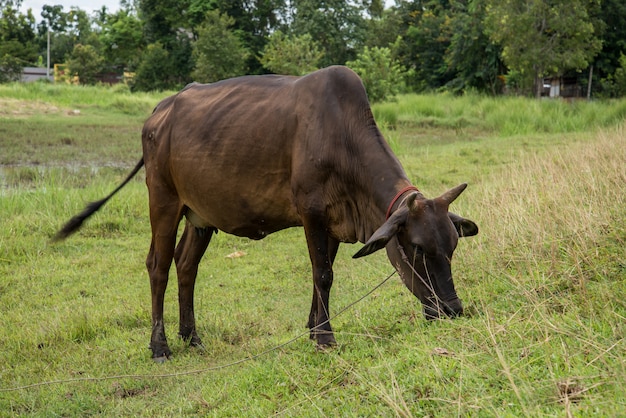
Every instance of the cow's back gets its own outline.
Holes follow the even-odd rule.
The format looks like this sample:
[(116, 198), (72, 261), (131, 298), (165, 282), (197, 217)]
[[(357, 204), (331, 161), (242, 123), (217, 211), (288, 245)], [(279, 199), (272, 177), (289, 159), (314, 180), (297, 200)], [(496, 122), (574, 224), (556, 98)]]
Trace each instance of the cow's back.
[(303, 77), (277, 76), (251, 76), (232, 79), (210, 84), (193, 84), (159, 104), (144, 127), (143, 140), (147, 175), (172, 188), (182, 200), (205, 224), (231, 233), (258, 238), (280, 229), (302, 224), (293, 196), (298, 193), (320, 196), (324, 194), (323, 187), (338, 165), (345, 165), (345, 151), (343, 142), (354, 127), (364, 125), (354, 118), (367, 117), (358, 110), (370, 111), (360, 78), (345, 67), (331, 67)]

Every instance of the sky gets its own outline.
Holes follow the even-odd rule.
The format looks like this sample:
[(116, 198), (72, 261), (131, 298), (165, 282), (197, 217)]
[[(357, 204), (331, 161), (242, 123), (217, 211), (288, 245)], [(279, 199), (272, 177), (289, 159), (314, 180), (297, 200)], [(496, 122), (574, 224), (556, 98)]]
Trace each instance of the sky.
[[(41, 21), (41, 12), (44, 5), (62, 5), (65, 12), (69, 11), (72, 6), (75, 6), (87, 12), (91, 16), (95, 10), (99, 10), (103, 5), (106, 6), (110, 13), (120, 9), (119, 0), (24, 0), (22, 3), (21, 9), (24, 13), (28, 8), (32, 9), (35, 18), (37, 22)], [(385, 7), (389, 7), (393, 4), (393, 0), (385, 0)]]
[(41, 12), (44, 5), (63, 5), (63, 12), (68, 12), (73, 5), (85, 11), (91, 16), (95, 10), (99, 10), (104, 4), (110, 12), (117, 11), (120, 7), (119, 4), (119, 0), (24, 0), (21, 6), (21, 10), (24, 12), (30, 8), (33, 12), (34, 17), (38, 22), (41, 21)]

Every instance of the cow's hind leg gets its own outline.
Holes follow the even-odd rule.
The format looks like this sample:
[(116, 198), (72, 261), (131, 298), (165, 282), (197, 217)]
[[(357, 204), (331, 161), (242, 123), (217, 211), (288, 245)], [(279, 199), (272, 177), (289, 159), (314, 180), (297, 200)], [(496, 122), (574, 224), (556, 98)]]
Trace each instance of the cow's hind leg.
[(146, 260), (146, 264), (150, 280), (152, 300), (152, 331), (150, 345), (153, 359), (158, 362), (162, 362), (171, 356), (171, 351), (167, 343), (163, 318), (164, 298), (167, 286), (169, 273), (174, 253), (178, 225), (182, 215), (181, 211), (182, 207), (174, 195), (162, 193), (157, 193), (149, 187), (150, 195), (150, 216), (152, 231), (152, 239), (149, 253)]
[(183, 234), (176, 248), (174, 257), (177, 270), (179, 293), (179, 304), (180, 318), (179, 335), (193, 346), (202, 346), (201, 340), (197, 334), (195, 325), (194, 302), (194, 289), (199, 263), (207, 248), (213, 233), (215, 229), (209, 228), (196, 228), (187, 220)]

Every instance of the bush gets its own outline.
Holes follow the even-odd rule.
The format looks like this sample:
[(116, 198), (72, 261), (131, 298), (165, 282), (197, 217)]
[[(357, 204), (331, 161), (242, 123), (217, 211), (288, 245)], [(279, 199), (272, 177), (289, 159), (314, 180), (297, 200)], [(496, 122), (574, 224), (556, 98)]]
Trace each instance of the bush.
[(247, 60), (249, 53), (238, 36), (228, 28), (234, 25), (235, 20), (227, 15), (216, 10), (207, 13), (206, 19), (199, 29), (198, 34), (198, 39), (193, 46), (193, 56), (195, 60), (195, 68), (192, 74), (193, 80), (204, 83), (216, 81), (245, 74)]
[(303, 75), (319, 69), (318, 64), (324, 54), (318, 43), (314, 41), (310, 34), (305, 34), (301, 36), (287, 36), (278, 30), (271, 35), (268, 43), (265, 47), (260, 58), (260, 61), (263, 67), (277, 74), (298, 75)]
[(626, 96), (626, 57), (624, 54), (620, 54), (620, 58), (619, 61), (620, 67), (616, 69), (615, 73), (611, 78), (615, 93), (617, 97), (621, 97)]
[(386, 47), (375, 47), (371, 48), (365, 47), (363, 51), (358, 55), (356, 60), (347, 62), (346, 65), (354, 70), (362, 79), (367, 91), (369, 98), (372, 102), (378, 102), (388, 100), (394, 97), (404, 89), (404, 79), (406, 72), (403, 66), (393, 59), (391, 50)]
[(9, 55), (5, 55), (0, 58), (0, 83), (5, 83), (20, 80), (23, 67), (20, 59)]
[(104, 70), (104, 59), (92, 45), (88, 45), (76, 44), (67, 63), (71, 76), (78, 75), (81, 84), (92, 85), (96, 84), (97, 80), (96, 76)]
[(168, 75), (172, 73), (172, 66), (169, 54), (162, 44), (158, 42), (149, 45), (143, 53), (138, 67), (130, 84), (132, 91), (161, 91), (170, 88), (170, 84)]

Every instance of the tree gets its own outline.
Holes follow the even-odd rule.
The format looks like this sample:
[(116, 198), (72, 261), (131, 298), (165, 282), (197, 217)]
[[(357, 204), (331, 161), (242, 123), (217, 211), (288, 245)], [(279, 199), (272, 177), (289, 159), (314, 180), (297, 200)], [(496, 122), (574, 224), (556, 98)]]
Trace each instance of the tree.
[[(18, 60), (22, 67), (26, 65), (35, 63), (37, 59), (36, 36), (34, 30), (35, 24), (35, 20), (31, 10), (24, 14), (19, 11), (20, 1), (14, 2), (9, 1), (0, 3), (0, 58), (7, 56)], [(8, 68), (6, 63), (10, 61), (15, 63), (14, 59), (6, 58), (4, 67)]]
[[(604, 96), (613, 96), (621, 94), (614, 89), (614, 75), (618, 68), (622, 67), (621, 62), (621, 55), (626, 52), (626, 3), (622, 0), (602, 0), (595, 16), (597, 20), (602, 26), (601, 36), (602, 42), (602, 48), (593, 63), (593, 71), (594, 79), (601, 81), (594, 90)], [(625, 90), (622, 94), (626, 94)]]
[(100, 37), (104, 55), (108, 63), (112, 65), (120, 66), (126, 69), (133, 70), (137, 68), (142, 49), (145, 47), (143, 36), (142, 25), (138, 18), (127, 9), (122, 9), (107, 17), (106, 21), (103, 25)]
[(271, 35), (267, 44), (261, 54), (260, 61), (266, 69), (278, 74), (301, 75), (311, 72), (319, 68), (318, 64), (325, 53), (319, 48), (319, 44), (312, 39), (311, 35), (307, 34), (299, 36), (287, 36), (278, 30)]
[(41, 15), (43, 19), (38, 25), (39, 45), (41, 52), (46, 51), (47, 47), (48, 31), (50, 31), (50, 55), (51, 63), (63, 63), (68, 55), (71, 54), (75, 44), (71, 36), (67, 32), (69, 25), (68, 19), (68, 14), (63, 11), (63, 6), (59, 5), (52, 6), (48, 5), (44, 5), (42, 9)]
[(548, 76), (561, 76), (566, 70), (581, 70), (588, 66), (601, 47), (601, 42), (595, 32), (588, 10), (593, 0), (488, 0), (486, 24), (491, 39), (503, 47), (502, 58), (509, 68), (520, 73), (533, 88), (536, 98), (540, 96), (543, 83), (542, 78)]
[(5, 83), (14, 81), (18, 81), (21, 77), (23, 66), (21, 60), (11, 55), (6, 54), (0, 56), (0, 83)]
[(193, 44), (193, 55), (195, 62), (195, 68), (192, 73), (192, 77), (199, 82), (212, 82), (222, 79), (245, 74), (248, 53), (239, 37), (229, 29), (234, 23), (234, 19), (221, 13), (217, 10), (207, 12), (206, 19), (198, 30), (198, 39)]
[(142, 54), (142, 58), (151, 59), (153, 53), (156, 53), (159, 48), (166, 52), (164, 56), (169, 62), (160, 64), (154, 63), (139, 63), (138, 67), (151, 68), (156, 65), (169, 69), (167, 73), (162, 75), (162, 79), (153, 79), (156, 83), (153, 87), (143, 84), (152, 78), (144, 78), (140, 84), (142, 90), (157, 90), (179, 88), (191, 81), (191, 72), (193, 68), (192, 51), (192, 42), (194, 38), (193, 30), (189, 26), (189, 19), (187, 11), (191, 0), (137, 0), (139, 18), (143, 24), (144, 40), (149, 43), (160, 47), (153, 46), (149, 54)]
[(445, 53), (445, 61), (448, 67), (448, 72), (454, 76), (445, 86), (455, 92), (462, 92), (468, 89), (472, 89), (493, 94), (499, 93), (504, 86), (498, 77), (504, 72), (504, 65), (501, 60), (501, 48), (490, 40), (484, 29), (483, 23), (485, 19), (486, 11), (484, 0), (459, 0), (451, 2), (450, 19), (448, 23), (451, 36), (450, 43)]
[(416, 0), (414, 1), (397, 1), (398, 5), (393, 10), (399, 22), (399, 35), (404, 39), (398, 51), (398, 56), (401, 62), (405, 67), (413, 70), (408, 82), (413, 90), (420, 91), (439, 89), (453, 79), (454, 74), (450, 70), (445, 58), (446, 52), (450, 45), (452, 35), (450, 25), (450, 6), (448, 0)]
[(188, 29), (186, 9), (189, 7), (190, 0), (138, 0), (138, 9), (139, 17), (144, 26), (144, 35), (148, 43), (153, 44), (159, 42), (166, 50), (170, 51), (175, 47), (178, 38), (177, 34), (181, 28)]
[(169, 53), (159, 42), (148, 45), (143, 52), (137, 69), (133, 78), (130, 83), (131, 91), (162, 91), (170, 88), (175, 84), (172, 80), (173, 69)]
[(626, 94), (626, 55), (621, 54), (619, 61), (619, 67), (615, 69), (613, 73), (608, 75), (603, 81), (604, 87), (610, 95), (618, 97), (625, 96)]
[(318, 42), (324, 52), (324, 56), (320, 65), (325, 66), (336, 64), (343, 64), (347, 61), (355, 58), (358, 50), (360, 50), (365, 38), (365, 31), (366, 23), (364, 16), (366, 10), (363, 6), (363, 2), (339, 0), (292, 0), (290, 4), (289, 17), (290, 29), (289, 34), (300, 35), (309, 34), (314, 41)]
[(404, 76), (406, 72), (404, 68), (392, 58), (392, 51), (386, 47), (381, 48), (377, 47), (370, 48), (364, 47), (363, 51), (359, 54), (356, 60), (347, 62), (346, 65), (355, 71), (361, 78), (365, 86), (370, 100), (374, 102), (383, 101), (391, 98), (403, 90), (404, 84)]
[(260, 54), (274, 30), (284, 29), (282, 19), (286, 14), (286, 0), (191, 0), (190, 15), (191, 27), (196, 28), (202, 24), (205, 18), (206, 12), (213, 10), (218, 10), (234, 19), (234, 23), (229, 27), (232, 31), (236, 32), (243, 45), (249, 52), (246, 64), (248, 73), (254, 74), (263, 73), (263, 67), (259, 60)]
[(79, 76), (80, 84), (91, 85), (95, 84), (97, 80), (96, 76), (104, 69), (104, 59), (92, 45), (88, 45), (76, 44), (67, 62), (69, 71), (72, 76)]
[(406, 34), (402, 27), (402, 18), (395, 8), (383, 10), (379, 12), (371, 13), (371, 18), (366, 20), (364, 46), (373, 47), (389, 47), (395, 43), (398, 37)]
[(67, 14), (68, 20), (68, 27), (66, 31), (74, 43), (80, 43), (84, 45), (89, 44), (99, 48), (99, 40), (97, 35), (93, 29), (92, 20), (87, 13), (87, 12), (79, 8), (72, 6)]

